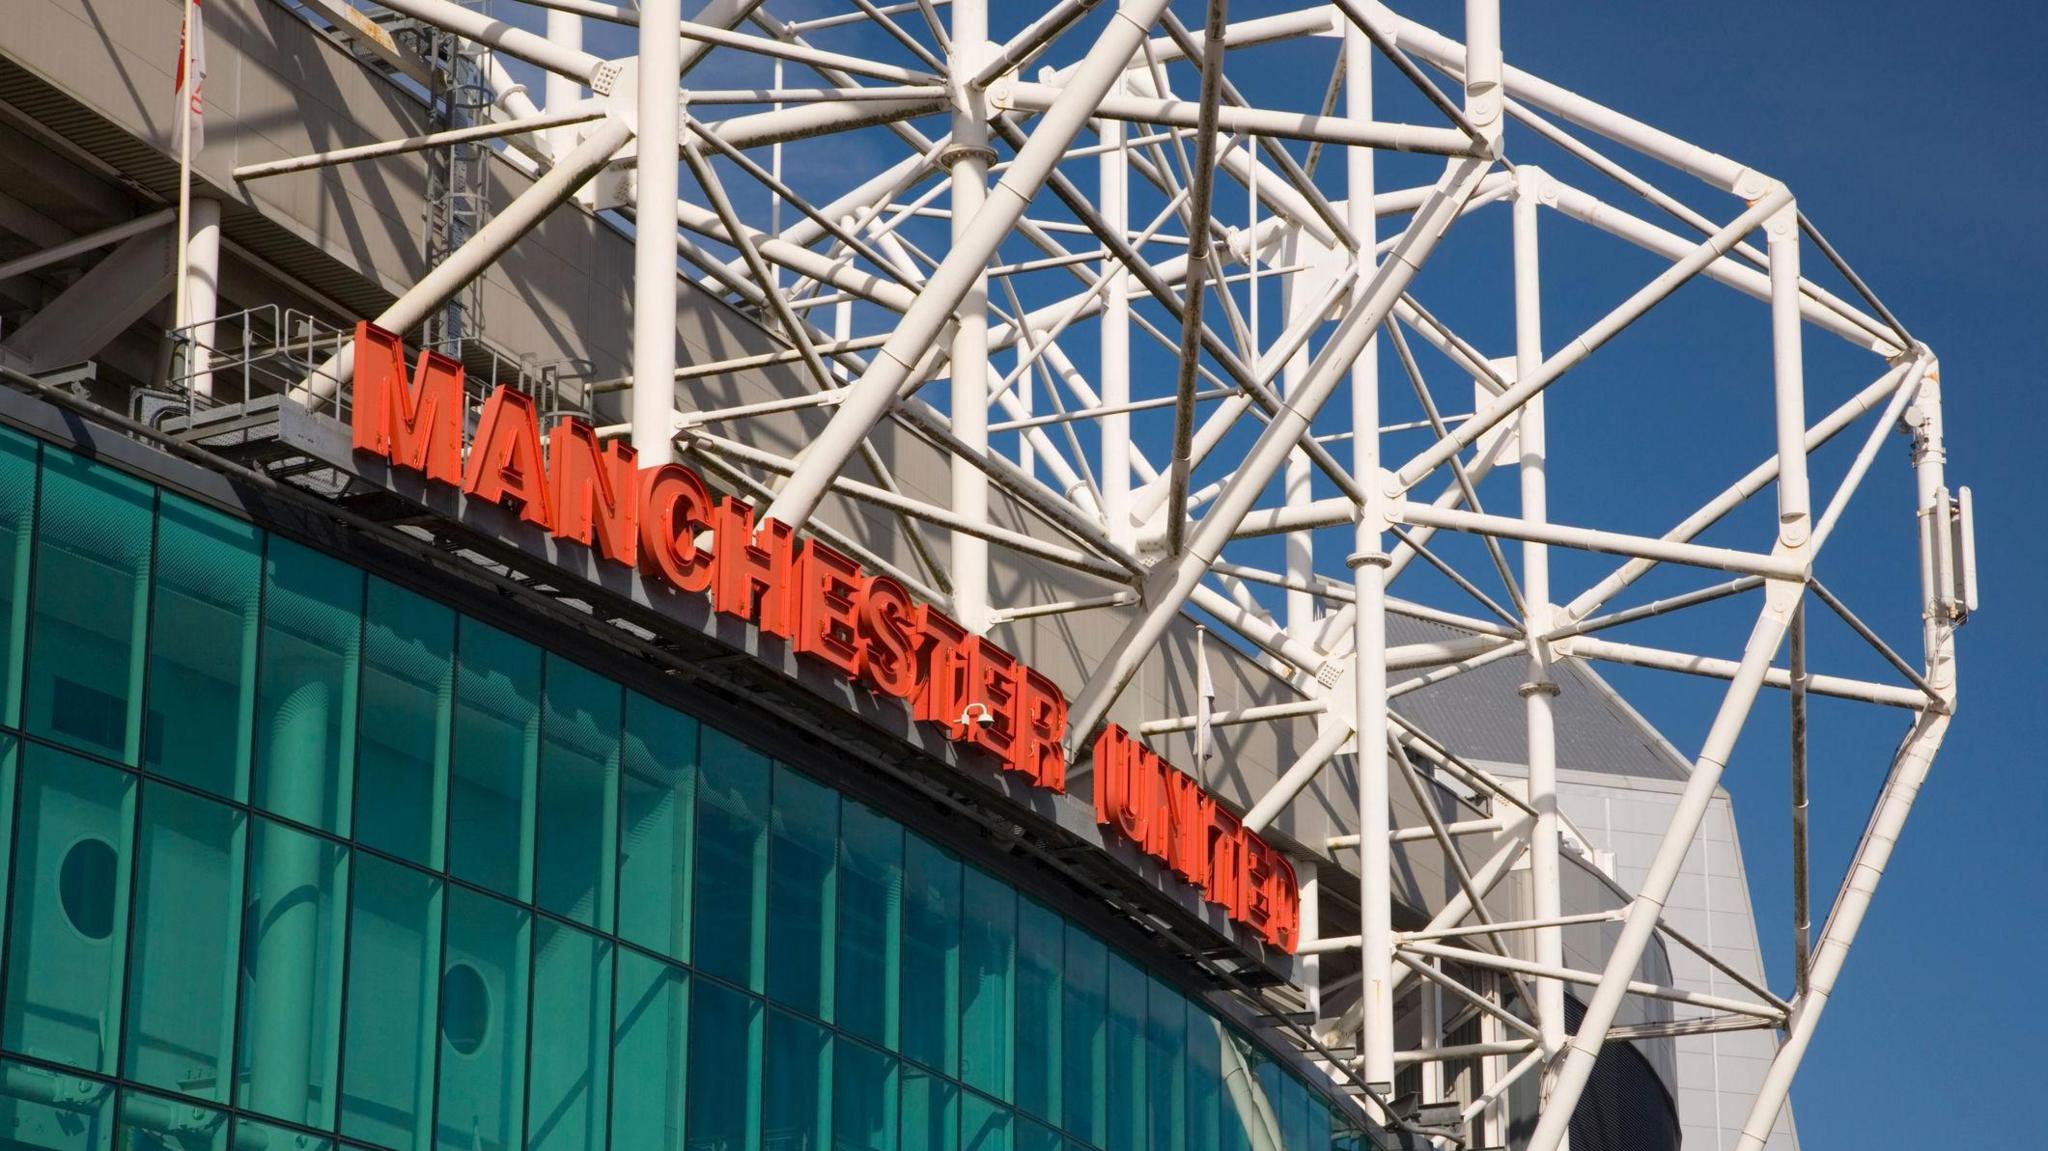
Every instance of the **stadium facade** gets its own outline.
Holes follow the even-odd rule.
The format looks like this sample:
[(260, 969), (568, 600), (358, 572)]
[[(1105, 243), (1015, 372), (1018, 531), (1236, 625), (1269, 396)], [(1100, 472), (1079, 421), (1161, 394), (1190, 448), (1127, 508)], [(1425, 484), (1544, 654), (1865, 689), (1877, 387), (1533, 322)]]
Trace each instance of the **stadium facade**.
[[(178, 0), (21, 0), (0, 27), (0, 619), (0, 1146), (43, 1150), (283, 1151), (1337, 1151), (1458, 1146), (1633, 1151), (1798, 1145), (1777, 1072), (1801, 1003), (1769, 991), (1730, 798), (1627, 704), (1589, 660), (1649, 661), (1617, 644), (1531, 658), (1528, 636), (1421, 601), (1382, 604), (1378, 727), (1342, 701), (1365, 674), (1330, 638), (1367, 598), (1289, 560), (1285, 628), (1217, 554), (1223, 581), (1158, 617), (1182, 534), (1139, 545), (1058, 471), (1027, 410), (1013, 451), (961, 484), (974, 421), (902, 404), (783, 525), (870, 379), (840, 354), (883, 346), (791, 319), (781, 277), (840, 283), (795, 240), (737, 242), (737, 209), (706, 179), (694, 230), (729, 247), (684, 248), (660, 439), (695, 448), (669, 462), (644, 442), (645, 235), (619, 215), (641, 193), (615, 158), (627, 137), (619, 69), (570, 88), (579, 105), (499, 151), (463, 129), (535, 116), (525, 65), (554, 58), (459, 5), (208, 0), (202, 122), (180, 190)], [(1837, 298), (1808, 324), (1855, 329), (1889, 369), (1854, 408), (1939, 436), (1931, 357)], [(713, 1), (689, 50), (753, 51), (774, 36), (858, 110), (829, 43), (837, 21)], [(1945, 725), (1964, 576), (1942, 571), (1926, 673), (1906, 688), (1839, 679), (1813, 686)], [(1222, 258), (1297, 273), (1319, 260), (1299, 195), (1294, 233), (1218, 236)], [(903, 245), (852, 212), (809, 237), (847, 265), (915, 263)], [(963, 4), (849, 8), (939, 53)], [(419, 291), (565, 177), (563, 195), (425, 305)], [(1055, 115), (1060, 83), (1021, 83), (1012, 62), (993, 123)], [(975, 144), (872, 195), (895, 207), (925, 175), (958, 182), (991, 144)], [(1800, 579), (1769, 546), (1720, 561), (1757, 587)], [(1269, 534), (1322, 530), (1305, 470)], [(1717, 549), (1624, 544), (1592, 549), (1688, 564)], [(1267, 23), (1226, 42), (1344, 33), (1339, 4), (1308, 34)], [(420, 139), (340, 167), (299, 161), (344, 147)], [(1171, 127), (1198, 105), (1157, 99), (1127, 119)], [(1387, 147), (1351, 120), (1292, 135)], [(1408, 49), (1445, 68), (1432, 32), (1387, 22)], [(972, 363), (957, 307), (931, 346)], [(819, 404), (808, 369), (825, 362), (841, 395)], [(1068, 3), (1034, 53), (1094, 7)], [(1514, 427), (1540, 471), (1541, 423)], [(1377, 795), (1386, 845), (1359, 834)], [(1352, 730), (1392, 736), (1369, 757)]]

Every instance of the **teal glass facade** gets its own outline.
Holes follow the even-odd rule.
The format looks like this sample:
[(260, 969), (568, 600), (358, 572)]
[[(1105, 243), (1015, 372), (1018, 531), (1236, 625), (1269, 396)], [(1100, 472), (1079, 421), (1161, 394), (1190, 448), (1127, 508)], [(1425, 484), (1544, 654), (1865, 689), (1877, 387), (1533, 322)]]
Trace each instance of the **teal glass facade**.
[(1174, 986), (1002, 878), (723, 730), (421, 594), (62, 449), (0, 430), (0, 990), (0, 1150), (408, 1151), (1327, 1151), (1359, 1140), (1321, 1096)]

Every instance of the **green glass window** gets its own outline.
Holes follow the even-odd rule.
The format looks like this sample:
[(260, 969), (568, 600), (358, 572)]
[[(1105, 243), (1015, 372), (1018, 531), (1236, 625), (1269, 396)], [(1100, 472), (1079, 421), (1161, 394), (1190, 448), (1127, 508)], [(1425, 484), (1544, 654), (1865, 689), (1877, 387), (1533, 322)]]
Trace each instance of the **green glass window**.
[(957, 1151), (959, 1144), (959, 1088), (952, 1082), (906, 1064), (901, 1070), (900, 1151)]
[(1187, 1013), (1186, 1051), (1188, 1086), (1188, 1151), (1225, 1151), (1230, 1145), (1222, 1142), (1221, 1109), (1229, 1108), (1229, 1097), (1223, 1079), (1219, 1034), (1221, 1029), (1212, 1016), (1198, 1006), (1191, 1005)]
[(173, 495), (164, 495), (159, 505), (153, 615), (149, 627), (148, 717), (144, 735), (144, 766), (155, 772), (237, 800), (246, 798), (253, 716), (263, 538), (257, 528)]
[(10, 727), (19, 724), (22, 662), (27, 632), (29, 600), (28, 590), (34, 539), (33, 525), (38, 479), (38, 445), (33, 439), (11, 430), (0, 429), (0, 627), (4, 627), (4, 650), (0, 650), (0, 722)]
[(695, 804), (698, 727), (696, 720), (632, 692), (627, 694), (622, 757), (618, 932), (624, 939), (680, 961), (689, 959), (691, 835)]
[(228, 1117), (226, 1112), (193, 1106), (189, 1100), (168, 1098), (124, 1089), (119, 1096), (117, 1144), (123, 1151), (228, 1151)]
[(833, 1082), (832, 1038), (826, 1029), (783, 1011), (772, 1009), (768, 1012), (764, 1074), (762, 1143), (767, 1148), (822, 1148), (829, 1145)]
[(1103, 1146), (1107, 1137), (1107, 1085), (1108, 1081), (1107, 1006), (1108, 950), (1102, 942), (1070, 923), (1065, 932), (1061, 1058), (1063, 1128), (1088, 1144)]
[(1051, 1123), (1060, 1122), (1062, 1075), (1061, 1065), (1064, 923), (1058, 915), (1027, 898), (1018, 899), (1016, 943), (1016, 998), (1015, 1101), (1022, 1111)]
[(1019, 1115), (1013, 1121), (1012, 1137), (1015, 1151), (1066, 1151), (1066, 1143), (1055, 1129), (1036, 1122)]
[(761, 1001), (701, 977), (693, 981), (690, 1026), (687, 1147), (716, 1148), (720, 1151), (761, 1151), (762, 1098), (761, 1065), (763, 1023)]
[(613, 950), (611, 942), (549, 919), (537, 927), (534, 958), (527, 1146), (534, 1151), (604, 1151), (608, 1112)]
[(969, 1086), (1006, 1101), (1012, 1097), (1011, 1071), (1014, 1024), (1013, 984), (1015, 963), (1017, 898), (1013, 888), (976, 868), (965, 868), (963, 877), (960, 981), (961, 1079)]
[(836, 955), (835, 1012), (839, 1028), (894, 1050), (898, 1042), (898, 1000), (901, 975), (900, 946), (902, 921), (904, 832), (900, 825), (850, 800), (842, 803)]
[(358, 720), (354, 837), (360, 842), (428, 867), (442, 867), (453, 707), (455, 614), (451, 609), (374, 577), (368, 584), (360, 713)]
[(836, 1041), (833, 1082), (832, 1146), (840, 1151), (897, 1151), (899, 1085), (896, 1061), (887, 1054), (841, 1036)]
[(344, 1045), (340, 1129), (343, 1136), (403, 1151), (422, 1151), (430, 1145), (441, 956), (443, 881), (420, 871), (360, 853), (355, 860), (348, 969), (349, 1004)]
[[(4, 893), (10, 890), (9, 883), (12, 876), (14, 815), (19, 754), (19, 744), (16, 737), (0, 732), (0, 906), (4, 906)], [(0, 970), (4, 970), (4, 959), (9, 925), (0, 918)]]
[(961, 1093), (960, 1143), (961, 1151), (1011, 1151), (1011, 1113), (994, 1101), (973, 1091), (965, 1091)]
[(1291, 1150), (1308, 1148), (1308, 1092), (1300, 1080), (1276, 1069), (1276, 1077), (1279, 1081), (1279, 1090), (1275, 1102), (1280, 1115), (1283, 1145)]
[(1326, 1103), (1321, 1099), (1311, 1094), (1308, 1098), (1306, 1144), (1309, 1151), (1328, 1151), (1332, 1148), (1333, 1134), (1332, 1115)]
[(1186, 1001), (1175, 989), (1155, 977), (1149, 980), (1147, 1039), (1147, 1069), (1151, 1151), (1186, 1151), (1186, 1112), (1185, 1047), (1187, 1038)]
[(458, 887), (448, 894), (446, 936), (439, 993), (440, 1029), (436, 1145), (442, 1151), (475, 1151), (479, 1148), (506, 1149), (520, 1144), (525, 1093), (531, 912)]
[(532, 861), (539, 736), (539, 706), (542, 663), (540, 649), (465, 616), (459, 622), (457, 687), (448, 840), (449, 868), (452, 874), (517, 898), (527, 898), (532, 888)]
[(1108, 956), (1107, 1001), (1107, 1122), (1104, 1144), (1110, 1151), (1147, 1151), (1149, 1121), (1146, 1029), (1149, 1019), (1150, 980), (1144, 971), (1113, 951)]
[(51, 451), (44, 458), (31, 616), (26, 728), (38, 735), (130, 765), (139, 755), (142, 673), (153, 521), (153, 491), (144, 484), (67, 452)]
[(545, 909), (608, 932), (613, 927), (612, 887), (617, 849), (617, 773), (623, 700), (622, 688), (573, 662), (551, 655), (546, 659), (541, 758), (536, 902)]
[(961, 902), (961, 865), (958, 860), (918, 836), (905, 834), (902, 982), (902, 1054), (951, 1076), (958, 1070), (959, 962)]
[(613, 1023), (614, 1085), (611, 1106), (612, 1146), (623, 1151), (679, 1151), (683, 1148), (689, 1023), (689, 977), (686, 971), (630, 950), (620, 951)]
[(251, 1151), (334, 1151), (334, 1140), (251, 1120), (236, 1118), (232, 1124), (234, 1147)]
[(25, 1064), (0, 1061), (0, 1131), (4, 1131), (9, 1151), (111, 1151), (114, 1126), (114, 1090), (101, 1087), (75, 1100), (56, 1105), (48, 1101), (66, 1097), (79, 1080)]
[(162, 784), (147, 784), (140, 809), (139, 854), (125, 1037), (125, 1077), (144, 1084), (179, 1091), (214, 1102), (229, 1102), (227, 1068), (232, 1037), (243, 898), (245, 816), (238, 810)]
[(257, 708), (255, 800), (259, 806), (298, 822), (340, 834), (347, 834), (354, 759), (359, 660), (365, 577), (362, 572), (318, 552), (273, 535), (267, 551)]
[(779, 763), (774, 768), (770, 853), (768, 994), (772, 999), (829, 1022), (833, 1017), (833, 987), (837, 861), (839, 830), (839, 794)]
[(765, 915), (771, 770), (768, 758), (708, 725), (701, 734), (693, 914), (693, 959), (698, 969), (759, 992), (763, 986), (767, 919)]
[(1287, 1102), (1283, 1092), (1283, 1082), (1286, 1077), (1277, 1064), (1256, 1048), (1250, 1048), (1248, 1059), (1256, 1082), (1268, 1108), (1269, 1116), (1263, 1117), (1273, 1125), (1272, 1133), (1279, 1146), (1289, 1151), (1296, 1151), (1297, 1145), (1289, 1139), (1291, 1124)]
[(59, 751), (31, 745), (21, 769), (6, 995), (0, 1010), (0, 1035), (7, 1049), (103, 1073), (113, 1073), (128, 930), (137, 782), (132, 776)]
[(340, 1030), (340, 978), (344, 945), (343, 910), (347, 905), (348, 852), (334, 844), (266, 820), (257, 820), (250, 837), (247, 911), (243, 927), (241, 1024), (239, 1032), (237, 1102), (245, 1108), (295, 1123), (326, 1129), (334, 1125), (337, 1049)]

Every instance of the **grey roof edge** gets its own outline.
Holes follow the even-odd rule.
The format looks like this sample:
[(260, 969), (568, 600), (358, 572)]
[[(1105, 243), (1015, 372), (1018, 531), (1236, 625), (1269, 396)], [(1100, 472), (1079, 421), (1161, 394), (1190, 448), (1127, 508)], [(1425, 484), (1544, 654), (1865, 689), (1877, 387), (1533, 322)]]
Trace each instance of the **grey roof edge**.
[[(1644, 716), (1617, 690), (1601, 676), (1589, 661), (1573, 659), (1574, 666), (1620, 715), (1640, 729), (1652, 749), (1665, 757), (1684, 778), (1690, 778), (1695, 764), (1667, 739), (1661, 731)], [(1725, 790), (1717, 785), (1716, 793), (1726, 796)]]

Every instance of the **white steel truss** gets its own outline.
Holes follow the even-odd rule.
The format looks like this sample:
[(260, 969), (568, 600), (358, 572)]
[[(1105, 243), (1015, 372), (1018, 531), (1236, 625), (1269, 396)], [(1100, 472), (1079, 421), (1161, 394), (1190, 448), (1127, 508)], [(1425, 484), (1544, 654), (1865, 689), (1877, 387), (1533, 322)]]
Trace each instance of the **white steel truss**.
[[(1305, 939), (1305, 956), (1356, 955), (1355, 995), (1315, 1025), (1332, 1067), (1384, 1106), (1400, 1067), (1470, 1061), (1476, 1070), (1445, 1144), (1474, 1138), (1517, 1078), (1540, 1075), (1542, 1104), (1530, 1147), (1556, 1151), (1606, 1041), (1766, 1027), (1782, 1038), (1738, 1146), (1763, 1147), (1955, 706), (1954, 631), (1970, 610), (1967, 522), (1945, 480), (1939, 366), (1815, 230), (1784, 180), (1687, 142), (1503, 62), (1498, 0), (1466, 0), (1458, 39), (1367, 0), (1342, 0), (1234, 22), (1227, 0), (1058, 0), (1021, 14), (985, 0), (854, 1), (845, 14), (785, 20), (776, 0), (714, 0), (687, 15), (680, 0), (542, 0), (544, 34), (446, 0), (381, 0), (385, 8), (449, 31), (547, 74), (545, 108), (508, 92), (493, 125), (251, 166), (245, 180), (494, 134), (520, 142), (541, 178), (374, 321), (408, 330), (607, 169), (634, 168), (631, 196), (594, 204), (633, 215), (636, 307), (630, 398), (617, 425), (647, 463), (683, 449), (769, 497), (764, 514), (801, 528), (827, 500), (859, 500), (946, 533), (909, 578), (969, 627), (1080, 610), (1117, 621), (1118, 641), (1075, 696), (1069, 729), (1085, 739), (1177, 616), (1192, 612), (1240, 640), (1297, 688), (1299, 702), (1148, 722), (1144, 734), (1315, 716), (1324, 736), (1244, 816), (1259, 829), (1338, 762), (1356, 773), (1359, 832), (1328, 846), (1357, 853), (1359, 933)], [(1772, 454), (1660, 536), (1551, 517), (1548, 395), (1618, 335), (1696, 280), (1723, 286), (1768, 310)], [(1622, 908), (1568, 915), (1562, 901), (1555, 669), (1564, 661), (1599, 661), (1727, 681), (1653, 865)], [(1782, 998), (1672, 931), (1662, 912), (1739, 736), (1766, 687), (1786, 692), (1792, 735), (1796, 987)], [(1818, 940), (1809, 940), (1805, 834), (1808, 701), (1817, 695), (1907, 710), (1907, 729)], [(1820, 581), (1824, 548), (1893, 429), (1912, 437), (1922, 652), (1907, 660)], [(1527, 788), (1516, 789), (1453, 754), (1389, 701), (1503, 659), (1525, 668)], [(1543, 307), (1572, 286), (1544, 270), (1538, 223), (1546, 218), (1616, 238), (1655, 261), (1654, 275), (1565, 341), (1545, 338)], [(1445, 242), (1506, 214), (1492, 265), (1512, 288), (1500, 324), (1458, 330), (1424, 304), (1422, 275)], [(678, 263), (706, 287), (759, 316), (779, 349), (705, 365), (675, 362)], [(1736, 658), (1611, 640), (1606, 631), (1761, 594)], [(1421, 931), (1394, 930), (1391, 846), (1426, 840), (1441, 844), (1461, 888)], [(1008, 549), (1091, 576), (1100, 593), (1054, 604), (996, 602), (990, 549)], [(943, 506), (898, 489), (872, 438), (898, 425), (950, 453), (951, 493)], [(1477, 1042), (1396, 1049), (1395, 1001), (1417, 979), (1479, 1024)], [(705, 410), (690, 400), (692, 381), (776, 363), (800, 366), (812, 390), (770, 403)], [(1891, 680), (1810, 672), (1804, 623), (1814, 602), (1874, 648)], [(1873, 355), (1872, 382), (1812, 419), (1805, 340), (1816, 334)], [(1390, 794), (1429, 771), (1472, 791), (1484, 819), (1391, 828)], [(1334, 73), (1291, 95), (1230, 65), (1274, 44), (1330, 41)], [(1714, 962), (1744, 993), (1709, 995), (1643, 981), (1640, 961), (1658, 937)], [(794, 459), (747, 445), (746, 420), (815, 404), (831, 418)], [(1808, 457), (1859, 422), (1869, 427), (1844, 476), (1818, 505)], [(1566, 965), (1564, 928), (1618, 921), (1619, 936), (1597, 971)], [(1644, 577), (1697, 566), (1733, 578), (1617, 607)], [(993, 490), (1048, 517), (1065, 539), (1036, 538), (988, 522)], [(1497, 922), (1485, 897), (1527, 858), (1531, 917)], [(1555, 549), (1622, 557), (1602, 579), (1558, 588)], [(1390, 646), (1390, 613), (1452, 625), (1469, 639)], [(635, 27), (636, 54), (607, 59), (584, 49), (592, 21)], [(1473, 384), (1470, 410), (1425, 380), (1418, 347)], [(1616, 1025), (1631, 995), (1692, 1008), (1664, 1024)], [(1708, 533), (1769, 490), (1776, 509), (1765, 530)], [(785, 166), (784, 148), (833, 139), (846, 164)], [(350, 373), (345, 351), (299, 390), (317, 403)], [(692, 87), (698, 73), (767, 75), (767, 86)], [(1498, 844), (1476, 868), (1453, 845), (1473, 835)], [(1831, 264), (1839, 295), (1802, 270), (1802, 256)], [(1584, 1017), (1567, 1026), (1566, 987), (1583, 988)], [(1567, 179), (1643, 200), (1628, 211)], [(883, 482), (841, 477), (858, 454)], [(1559, 171), (1516, 160), (1522, 151), (1561, 158)], [(1422, 111), (1416, 124), (1382, 118), (1384, 106)], [(1410, 569), (1437, 581), (1404, 599)]]

